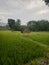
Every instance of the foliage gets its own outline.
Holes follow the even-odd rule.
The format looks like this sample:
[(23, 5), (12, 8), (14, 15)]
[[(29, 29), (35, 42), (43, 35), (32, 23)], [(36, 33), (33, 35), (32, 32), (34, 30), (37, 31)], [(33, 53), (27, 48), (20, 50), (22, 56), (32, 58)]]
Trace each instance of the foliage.
[(21, 31), (20, 30), (20, 26), (21, 22), (20, 19), (16, 19), (18, 20), (16, 21), (12, 19), (8, 19), (8, 23), (11, 30)]
[(20, 25), (21, 23), (20, 19), (17, 19), (16, 23), (15, 21), (15, 25), (16, 29), (14, 30), (20, 31), (21, 27)]
[(38, 21), (29, 21), (27, 24), (28, 28), (32, 31), (49, 31), (49, 22), (46, 20), (42, 20)]
[(26, 25), (21, 25), (21, 31), (25, 30), (27, 27)]
[(46, 4), (49, 4), (49, 0), (44, 0)]
[(27, 23), (27, 27), (26, 25), (21, 25), (21, 20), (20, 19), (16, 19), (18, 20), (16, 21), (12, 19), (8, 19), (8, 23), (10, 28), (12, 29), (10, 30), (21, 31), (27, 28), (28, 29), (30, 29), (30, 31), (49, 31), (49, 21), (45, 20), (34, 21), (30, 21)]
[(11, 30), (15, 30), (15, 20), (11, 19), (8, 19), (8, 24)]

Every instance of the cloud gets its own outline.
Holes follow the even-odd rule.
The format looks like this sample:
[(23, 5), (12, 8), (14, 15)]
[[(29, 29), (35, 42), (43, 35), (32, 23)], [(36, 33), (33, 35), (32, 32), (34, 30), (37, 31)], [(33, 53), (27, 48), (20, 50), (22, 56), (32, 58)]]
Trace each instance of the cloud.
[[(0, 18), (3, 19), (4, 22), (7, 22), (7, 19), (10, 18), (14, 18), (16, 20), (18, 18), (20, 18), (22, 20), (22, 24), (26, 24), (27, 22), (27, 21), (35, 19), (34, 20), (40, 19), (44, 19), (42, 18), (47, 19), (49, 20), (49, 7), (45, 5), (44, 1), (40, 0), (0, 0)], [(43, 14), (44, 14), (44, 15), (43, 16)]]
[(34, 0), (30, 1), (26, 7), (27, 9), (31, 9), (39, 7), (45, 5), (43, 4), (45, 3), (40, 0)]
[(37, 12), (36, 13), (36, 14), (41, 15), (45, 14), (49, 12), (49, 9), (45, 10), (41, 10)]
[(12, 15), (12, 13), (10, 12), (0, 12), (0, 15)]

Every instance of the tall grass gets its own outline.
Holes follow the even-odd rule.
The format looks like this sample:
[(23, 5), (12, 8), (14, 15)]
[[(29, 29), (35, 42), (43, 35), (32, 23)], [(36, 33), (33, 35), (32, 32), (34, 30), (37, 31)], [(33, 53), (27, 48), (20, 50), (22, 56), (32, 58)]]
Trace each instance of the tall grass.
[(32, 32), (29, 37), (30, 38), (35, 41), (38, 41), (40, 44), (40, 42), (44, 44), (49, 45), (49, 32)]
[[(49, 33), (48, 34), (47, 33), (41, 34), (41, 33), (40, 34), (39, 33), (38, 34), (36, 33), (33, 34), (32, 32), (28, 37), (23, 36), (20, 32), (11, 32), (11, 31), (0, 31), (0, 65), (21, 65), (24, 64), (30, 61), (30, 60), (33, 60), (34, 58), (38, 58), (44, 56), (44, 53), (47, 52), (47, 49), (35, 43), (33, 43), (33, 41), (32, 40), (30, 40), (31, 38), (34, 40), (35, 39), (36, 41), (39, 41), (36, 39), (36, 36), (38, 38), (40, 37), (40, 35), (43, 35), (41, 36), (42, 38), (40, 38), (40, 39), (44, 38), (43, 39), (45, 39), (45, 37), (43, 38), (43, 36), (45, 34), (45, 36), (47, 35), (48, 37)], [(39, 37), (38, 36), (39, 36)], [(47, 43), (47, 42), (46, 42)]]

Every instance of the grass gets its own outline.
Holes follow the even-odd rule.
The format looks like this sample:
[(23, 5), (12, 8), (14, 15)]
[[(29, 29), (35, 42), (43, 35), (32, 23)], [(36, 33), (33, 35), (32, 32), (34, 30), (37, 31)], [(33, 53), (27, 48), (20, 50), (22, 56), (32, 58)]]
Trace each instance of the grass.
[(13, 31), (0, 31), (0, 65), (22, 65), (27, 63), (31, 61), (32, 60), (36, 59), (37, 58), (43, 57), (45, 55), (43, 54), (49, 52), (49, 47), (48, 49), (49, 45), (49, 32), (32, 32), (27, 36), (23, 36), (25, 35), (19, 32), (15, 32), (17, 31), (13, 32), (15, 31), (11, 32)]
[(34, 40), (35, 41), (37, 41), (47, 45), (49, 45), (49, 32), (35, 32), (30, 34), (30, 38)]

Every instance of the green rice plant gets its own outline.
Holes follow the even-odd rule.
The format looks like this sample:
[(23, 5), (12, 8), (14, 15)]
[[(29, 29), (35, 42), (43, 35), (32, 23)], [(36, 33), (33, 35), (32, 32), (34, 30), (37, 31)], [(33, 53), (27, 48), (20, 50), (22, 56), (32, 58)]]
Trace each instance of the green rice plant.
[[(44, 52), (49, 52), (49, 50), (48, 50), (46, 46), (46, 48), (42, 46), (39, 45), (32, 40), (34, 40), (33, 37), (34, 35), (35, 39), (37, 34), (37, 37), (38, 36), (36, 31), (34, 34), (32, 33), (28, 35), (30, 36), (26, 37), (27, 36), (24, 37), (22, 33), (21, 35), (21, 33), (17, 31), (18, 32), (14, 31), (16, 32), (12, 31), (14, 32), (10, 31), (0, 31), (0, 65), (21, 65), (27, 63), (32, 60), (36, 58), (43, 57), (44, 56)], [(36, 34), (35, 36), (35, 33), (36, 33)], [(46, 34), (47, 34), (47, 33), (46, 32)], [(39, 34), (39, 36), (40, 36), (40, 35)], [(43, 35), (42, 34), (42, 36), (43, 36)], [(31, 38), (31, 36), (32, 36), (32, 37)], [(36, 41), (37, 41), (38, 40), (36, 40)]]
[(29, 35), (29, 39), (30, 38), (34, 41), (38, 41), (40, 44), (40, 42), (44, 44), (49, 45), (49, 32), (33, 32)]

